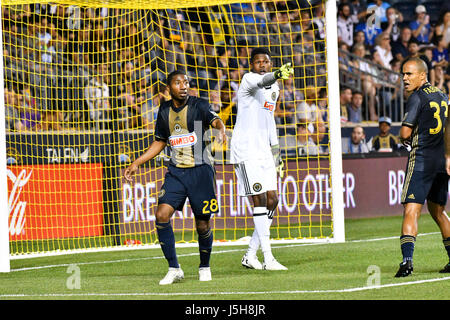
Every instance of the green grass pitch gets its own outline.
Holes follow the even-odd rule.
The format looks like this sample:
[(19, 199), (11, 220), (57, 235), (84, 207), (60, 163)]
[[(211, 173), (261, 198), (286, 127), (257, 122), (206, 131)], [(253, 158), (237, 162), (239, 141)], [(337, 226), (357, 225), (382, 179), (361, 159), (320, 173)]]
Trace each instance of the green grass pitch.
[[(421, 217), (414, 259), (414, 274), (406, 278), (393, 278), (401, 258), (399, 239), (401, 217), (346, 220), (346, 242), (335, 244), (273, 244), (273, 251), (278, 260), (288, 267), (289, 271), (271, 271), (249, 270), (242, 267), (240, 261), (246, 246), (214, 246), (211, 261), (213, 281), (204, 283), (198, 281), (198, 257), (197, 248), (178, 248), (179, 261), (185, 273), (185, 281), (168, 286), (161, 286), (157, 283), (167, 272), (167, 264), (159, 249), (150, 249), (78, 254), (26, 259), (11, 260), (11, 272), (0, 274), (0, 300), (43, 299), (47, 300), (66, 299), (120, 299), (191, 300), (305, 300), (309, 299), (346, 300), (378, 300), (393, 299), (446, 300), (450, 291), (450, 274), (437, 273), (448, 261), (438, 229), (428, 214)], [(77, 271), (78, 286), (73, 282), (74, 266)]]

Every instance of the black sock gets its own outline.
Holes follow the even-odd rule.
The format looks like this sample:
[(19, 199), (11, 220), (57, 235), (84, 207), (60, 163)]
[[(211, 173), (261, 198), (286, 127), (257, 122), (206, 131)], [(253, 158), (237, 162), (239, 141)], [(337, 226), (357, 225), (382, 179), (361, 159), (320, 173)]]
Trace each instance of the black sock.
[(175, 245), (175, 239), (172, 227), (170, 222), (166, 223), (162, 223), (156, 222), (157, 233), (161, 248), (163, 252), (165, 257), (169, 264), (169, 267), (175, 268), (179, 268), (179, 266), (176, 254)]
[(443, 243), (445, 248), (447, 252), (449, 259), (449, 264), (450, 262), (450, 237), (449, 237), (445, 239), (444, 238)]
[(409, 260), (411, 261), (413, 260), (413, 256), (415, 243), (416, 238), (413, 236), (407, 235), (403, 235), (400, 237), (401, 249), (402, 253), (404, 262)]
[(212, 229), (208, 229), (207, 233), (202, 234), (198, 234), (199, 253), (200, 255), (200, 263), (199, 267), (209, 267), (210, 257), (212, 249), (213, 239), (213, 234)]

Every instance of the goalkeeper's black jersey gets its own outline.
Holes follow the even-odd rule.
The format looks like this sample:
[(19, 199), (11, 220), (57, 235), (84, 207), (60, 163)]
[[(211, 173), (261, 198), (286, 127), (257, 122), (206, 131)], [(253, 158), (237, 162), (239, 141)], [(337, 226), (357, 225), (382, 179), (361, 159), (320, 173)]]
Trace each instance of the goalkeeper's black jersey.
[(190, 96), (184, 106), (179, 108), (175, 108), (172, 100), (167, 101), (162, 103), (159, 109), (155, 129), (155, 139), (168, 143), (172, 149), (171, 160), (171, 164), (177, 167), (187, 168), (205, 164), (213, 165), (213, 163), (209, 149), (209, 144), (204, 137), (205, 132), (209, 129), (211, 124), (218, 116), (211, 108), (209, 104), (206, 100), (196, 97)]
[(404, 126), (412, 127), (411, 145), (412, 149), (409, 155), (409, 165), (413, 170), (422, 171), (445, 172), (444, 145), (444, 128), (448, 110), (448, 96), (428, 82), (411, 94), (406, 103), (406, 112), (402, 124)]

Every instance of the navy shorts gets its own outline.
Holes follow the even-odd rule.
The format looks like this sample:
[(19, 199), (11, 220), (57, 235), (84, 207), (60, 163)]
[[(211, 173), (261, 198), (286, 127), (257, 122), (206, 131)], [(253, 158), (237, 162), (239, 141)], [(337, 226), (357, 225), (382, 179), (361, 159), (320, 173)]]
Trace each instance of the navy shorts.
[(402, 204), (409, 203), (415, 203), (424, 204), (426, 199), (440, 205), (445, 205), (448, 197), (448, 184), (449, 176), (443, 172), (436, 172), (432, 173), (421, 171), (406, 172), (405, 181), (403, 187), (402, 196), (401, 200)]
[(216, 197), (216, 182), (214, 169), (209, 165), (206, 164), (190, 168), (179, 168), (172, 165), (168, 165), (168, 170), (165, 176), (165, 180), (159, 194), (158, 204), (170, 204), (175, 210), (182, 211), (187, 197), (196, 219), (209, 220), (211, 215), (219, 212), (218, 203)]

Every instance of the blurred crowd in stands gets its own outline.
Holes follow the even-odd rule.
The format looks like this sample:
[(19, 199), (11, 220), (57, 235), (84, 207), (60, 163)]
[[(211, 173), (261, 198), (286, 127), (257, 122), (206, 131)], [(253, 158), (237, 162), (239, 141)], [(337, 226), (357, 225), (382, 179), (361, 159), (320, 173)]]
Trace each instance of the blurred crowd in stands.
[[(341, 118), (343, 122), (359, 123), (363, 121), (378, 121), (380, 117), (387, 116), (395, 122), (400, 122), (404, 113), (403, 104), (397, 102), (404, 99), (401, 83), (401, 65), (408, 57), (420, 57), (427, 63), (429, 71), (428, 79), (431, 84), (449, 94), (450, 74), (448, 46), (450, 42), (450, 3), (445, 1), (423, 0), (375, 0), (371, 1), (357, 0), (340, 0), (338, 10), (338, 37), (340, 52), (339, 56), (340, 66), (342, 70), (358, 74), (361, 81), (356, 85), (354, 79), (341, 79)], [(360, 94), (366, 97), (365, 103), (359, 105), (352, 100), (359, 100)], [(357, 95), (357, 99), (352, 99), (352, 95)]]
[[(280, 141), (285, 148), (293, 147), (299, 156), (326, 153), (328, 142), (328, 112), (324, 6), (320, 4), (312, 8), (302, 9), (296, 1), (257, 1), (253, 2), (179, 10), (133, 10), (83, 7), (48, 4), (31, 4), (2, 7), (6, 121), (7, 130), (12, 131), (153, 129), (159, 103), (169, 98), (165, 80), (167, 74), (176, 69), (184, 69), (190, 78), (191, 94), (207, 99), (231, 131), (236, 117), (236, 94), (242, 75), (249, 70), (249, 56), (253, 47), (266, 45), (271, 51), (275, 68), (291, 61), (295, 71), (294, 78), (281, 84), (281, 92), (275, 116), (280, 129)], [(341, 124), (346, 125), (389, 118), (389, 123), (401, 121), (403, 96), (400, 71), (402, 62), (409, 56), (420, 56), (428, 63), (430, 82), (448, 93), (450, 80), (448, 47), (450, 40), (450, 10), (444, 1), (437, 8), (431, 0), (382, 1), (340, 0), (337, 17), (341, 92)]]

